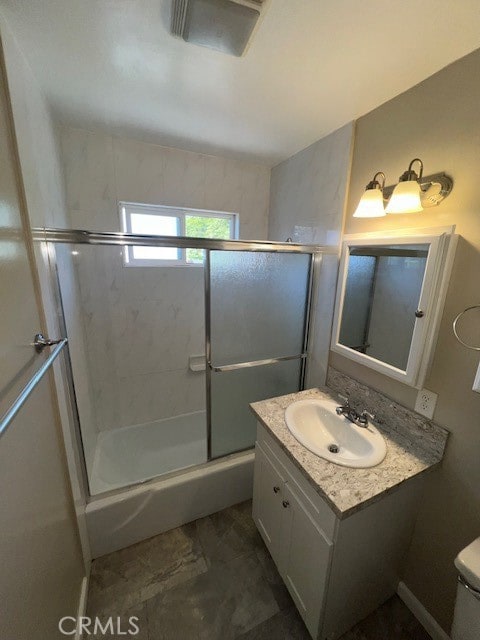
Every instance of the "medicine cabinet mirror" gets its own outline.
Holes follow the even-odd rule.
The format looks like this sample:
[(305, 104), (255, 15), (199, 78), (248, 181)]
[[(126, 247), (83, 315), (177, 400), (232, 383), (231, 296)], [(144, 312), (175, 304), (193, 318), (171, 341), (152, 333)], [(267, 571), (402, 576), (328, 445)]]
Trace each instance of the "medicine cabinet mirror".
[(448, 232), (413, 235), (406, 234), (381, 238), (346, 236), (342, 248), (332, 342), (332, 349), (353, 360), (412, 386), (421, 387), (427, 374), (436, 340), (457, 238), (450, 228)]

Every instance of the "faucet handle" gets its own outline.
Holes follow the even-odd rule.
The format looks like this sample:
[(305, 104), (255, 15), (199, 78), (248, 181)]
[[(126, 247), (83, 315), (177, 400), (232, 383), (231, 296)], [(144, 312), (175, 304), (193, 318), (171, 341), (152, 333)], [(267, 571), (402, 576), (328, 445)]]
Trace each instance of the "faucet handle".
[(368, 420), (375, 421), (376, 419), (376, 415), (369, 412), (365, 410), (362, 411), (361, 417), (365, 419), (367, 422)]
[(338, 394), (339, 399), (348, 407), (350, 406), (350, 402), (348, 397), (341, 394)]

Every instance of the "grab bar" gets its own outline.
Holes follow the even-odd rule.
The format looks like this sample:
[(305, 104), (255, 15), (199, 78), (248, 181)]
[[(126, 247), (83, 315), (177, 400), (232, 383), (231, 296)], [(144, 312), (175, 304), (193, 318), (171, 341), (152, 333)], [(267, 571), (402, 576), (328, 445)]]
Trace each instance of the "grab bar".
[(58, 341), (56, 347), (20, 393), (7, 412), (2, 417), (0, 420), (0, 438), (5, 433), (14, 418), (49, 368), (55, 360), (63, 348), (68, 343), (67, 337)]

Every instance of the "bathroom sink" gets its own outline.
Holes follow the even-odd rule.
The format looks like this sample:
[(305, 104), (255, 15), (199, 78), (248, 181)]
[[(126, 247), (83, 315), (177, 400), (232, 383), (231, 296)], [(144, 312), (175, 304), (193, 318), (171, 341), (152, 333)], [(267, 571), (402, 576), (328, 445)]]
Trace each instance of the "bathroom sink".
[(288, 406), (285, 412), (285, 418), (288, 429), (299, 442), (313, 453), (329, 461), (342, 466), (361, 468), (373, 467), (381, 462), (386, 454), (386, 444), (384, 438), (371, 422), (366, 429), (355, 425), (343, 416), (338, 416), (335, 410), (339, 403), (332, 400), (316, 398), (297, 401)]

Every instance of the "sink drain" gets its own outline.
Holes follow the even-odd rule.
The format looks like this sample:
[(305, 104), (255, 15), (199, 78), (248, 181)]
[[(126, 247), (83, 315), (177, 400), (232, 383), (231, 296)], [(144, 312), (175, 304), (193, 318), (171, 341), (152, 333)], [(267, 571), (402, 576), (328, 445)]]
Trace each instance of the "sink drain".
[(338, 453), (339, 451), (339, 446), (335, 444), (330, 444), (328, 447), (329, 452), (334, 453)]

